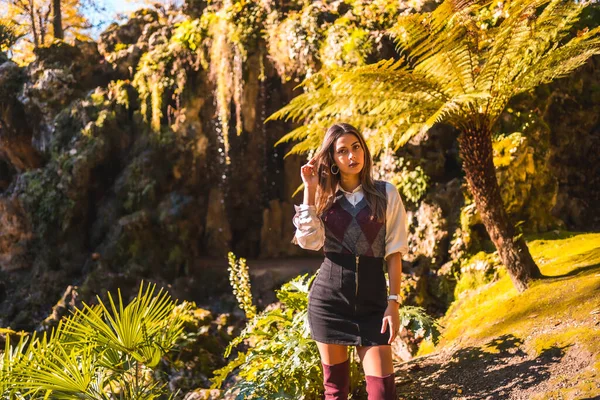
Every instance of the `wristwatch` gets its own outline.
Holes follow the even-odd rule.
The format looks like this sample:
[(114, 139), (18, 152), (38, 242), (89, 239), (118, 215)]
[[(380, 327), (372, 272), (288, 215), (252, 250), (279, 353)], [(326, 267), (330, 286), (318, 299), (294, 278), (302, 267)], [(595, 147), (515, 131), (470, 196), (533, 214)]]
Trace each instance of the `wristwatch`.
[(388, 301), (391, 300), (395, 301), (396, 303), (400, 304), (400, 300), (398, 295), (394, 294), (390, 295), (387, 298)]

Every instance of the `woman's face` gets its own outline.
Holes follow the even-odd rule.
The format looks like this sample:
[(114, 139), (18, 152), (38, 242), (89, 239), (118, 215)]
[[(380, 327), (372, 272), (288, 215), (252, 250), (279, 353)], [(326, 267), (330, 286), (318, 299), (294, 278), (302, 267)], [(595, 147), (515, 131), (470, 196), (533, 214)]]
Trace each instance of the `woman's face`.
[(364, 150), (360, 143), (359, 139), (353, 134), (347, 133), (339, 137), (334, 144), (333, 157), (335, 164), (339, 167), (340, 173), (347, 175), (352, 175), (360, 173), (364, 166)]

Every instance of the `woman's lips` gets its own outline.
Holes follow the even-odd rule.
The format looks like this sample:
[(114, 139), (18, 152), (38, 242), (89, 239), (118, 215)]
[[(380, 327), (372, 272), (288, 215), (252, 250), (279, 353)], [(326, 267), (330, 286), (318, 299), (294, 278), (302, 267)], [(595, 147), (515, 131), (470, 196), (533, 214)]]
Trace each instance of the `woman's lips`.
[(350, 167), (354, 167), (359, 165), (359, 163), (350, 163), (349, 165)]

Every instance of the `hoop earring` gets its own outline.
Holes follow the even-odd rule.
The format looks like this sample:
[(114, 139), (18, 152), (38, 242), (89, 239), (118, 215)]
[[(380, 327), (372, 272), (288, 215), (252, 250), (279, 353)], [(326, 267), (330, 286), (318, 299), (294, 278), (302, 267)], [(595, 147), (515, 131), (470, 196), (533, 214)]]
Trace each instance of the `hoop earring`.
[[(339, 172), (339, 167), (337, 165), (333, 164), (330, 168), (331, 172), (333, 175), (337, 175)], [(336, 169), (335, 173), (334, 171), (334, 166)]]

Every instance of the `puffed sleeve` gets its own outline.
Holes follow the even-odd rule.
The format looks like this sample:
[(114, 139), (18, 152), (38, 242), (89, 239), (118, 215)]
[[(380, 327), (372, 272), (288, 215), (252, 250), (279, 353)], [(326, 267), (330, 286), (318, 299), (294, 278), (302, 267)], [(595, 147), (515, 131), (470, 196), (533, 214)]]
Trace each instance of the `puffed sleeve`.
[(323, 247), (325, 239), (325, 232), (322, 220), (316, 215), (316, 207), (303, 204), (299, 206), (295, 205), (296, 214), (293, 218), (293, 225), (297, 228), (294, 239), (294, 243), (298, 244), (301, 248), (317, 251)]
[(386, 216), (385, 258), (394, 253), (399, 252), (405, 255), (408, 251), (407, 232), (407, 219), (405, 209), (399, 193), (397, 189), (393, 184), (386, 182), (387, 203)]

